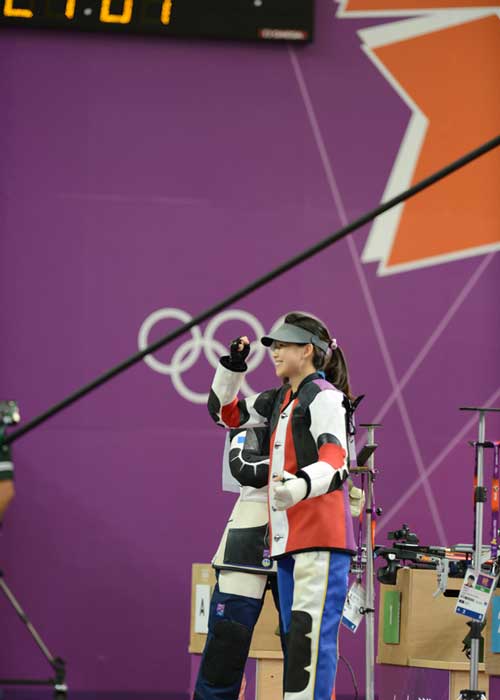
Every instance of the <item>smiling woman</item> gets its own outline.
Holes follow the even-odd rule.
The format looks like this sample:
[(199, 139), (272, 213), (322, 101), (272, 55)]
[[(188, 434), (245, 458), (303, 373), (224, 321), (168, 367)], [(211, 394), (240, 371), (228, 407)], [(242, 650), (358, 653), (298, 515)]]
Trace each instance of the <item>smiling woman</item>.
[[(280, 378), (294, 376), (297, 372), (303, 377), (305, 359), (312, 359), (313, 369), (322, 371), (327, 379), (350, 399), (353, 399), (349, 385), (347, 364), (342, 350), (338, 347), (336, 339), (331, 338), (325, 326), (318, 320), (310, 316), (298, 313), (290, 313), (286, 317), (278, 338), (276, 334), (262, 339), (264, 345), (271, 346), (277, 374)], [(287, 341), (287, 337), (296, 339)]]
[(286, 659), (284, 681), (286, 698), (308, 700), (317, 697), (331, 697), (334, 688), (337, 663), (337, 635), (347, 591), (347, 579), (351, 556), (355, 547), (347, 491), (343, 485), (349, 473), (348, 438), (352, 416), (348, 373), (344, 356), (324, 325), (317, 319), (300, 313), (290, 313), (276, 330), (261, 338), (262, 344), (271, 348), (277, 376), (285, 383), (280, 387), (238, 401), (237, 395), (247, 369), (246, 359), (251, 351), (248, 337), (240, 337), (231, 344), (230, 355), (222, 357), (213, 382), (209, 400), (209, 413), (218, 424), (231, 428), (262, 426), (270, 431), (270, 464), (268, 486), (269, 526), (271, 557), (278, 562), (278, 583), (281, 625), (286, 636)]

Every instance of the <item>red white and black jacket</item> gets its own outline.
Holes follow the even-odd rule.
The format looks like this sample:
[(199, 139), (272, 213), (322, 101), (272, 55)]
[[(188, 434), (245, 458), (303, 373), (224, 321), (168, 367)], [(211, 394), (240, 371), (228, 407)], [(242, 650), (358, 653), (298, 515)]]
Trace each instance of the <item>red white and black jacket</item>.
[[(230, 370), (221, 364), (217, 368), (208, 402), (209, 411), (215, 422), (228, 428), (267, 426), (271, 432), (269, 483), (269, 504), (271, 555), (275, 558), (302, 551), (315, 550), (336, 550), (354, 552), (355, 548), (352, 520), (349, 508), (348, 492), (343, 485), (348, 473), (345, 396), (316, 372), (305, 378), (294, 395), (287, 385), (243, 399), (236, 398), (244, 376), (243, 372)], [(286, 478), (287, 473), (304, 478), (308, 485), (305, 499), (285, 511), (274, 509), (273, 498), (274, 478)]]
[(228, 470), (240, 485), (240, 495), (230, 515), (218, 548), (212, 560), (214, 568), (269, 575), (276, 573), (276, 566), (270, 559), (268, 504), (269, 442), (269, 432), (267, 428), (243, 428), (230, 431), (229, 451), (225, 455)]

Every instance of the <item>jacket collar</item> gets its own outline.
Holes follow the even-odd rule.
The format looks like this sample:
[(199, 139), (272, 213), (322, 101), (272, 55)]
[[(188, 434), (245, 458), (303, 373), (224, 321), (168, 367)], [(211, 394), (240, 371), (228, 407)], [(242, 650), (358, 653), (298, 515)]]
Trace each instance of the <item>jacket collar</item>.
[(296, 392), (291, 394), (291, 399), (295, 399), (305, 385), (310, 382), (319, 379), (323, 379), (322, 375), (318, 372), (313, 372), (305, 377), (301, 382), (298, 387)]

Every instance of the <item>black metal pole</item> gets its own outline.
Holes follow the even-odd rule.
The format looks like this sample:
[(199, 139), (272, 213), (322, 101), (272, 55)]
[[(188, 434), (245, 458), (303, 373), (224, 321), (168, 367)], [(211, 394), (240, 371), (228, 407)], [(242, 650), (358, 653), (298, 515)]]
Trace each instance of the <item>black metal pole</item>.
[(139, 362), (147, 355), (166, 345), (187, 332), (194, 326), (202, 323), (217, 313), (327, 248), (395, 206), (410, 198), (497, 147), (500, 145), (500, 134), (467, 154), (422, 180), (393, 198), (375, 208), (299, 254), (286, 261), (271, 271), (199, 314), (190, 321), (101, 375), (30, 421), (4, 438), (4, 444), (10, 444), (113, 378)]

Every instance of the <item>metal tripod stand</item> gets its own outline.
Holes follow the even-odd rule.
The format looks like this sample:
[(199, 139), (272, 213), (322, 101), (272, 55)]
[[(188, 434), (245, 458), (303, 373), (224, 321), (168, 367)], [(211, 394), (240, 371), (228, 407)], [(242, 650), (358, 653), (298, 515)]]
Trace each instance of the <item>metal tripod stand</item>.
[[(461, 411), (472, 411), (479, 414), (478, 429), (478, 439), (476, 445), (476, 475), (474, 497), (474, 536), (472, 565), (476, 576), (480, 573), (483, 542), (483, 517), (484, 503), (486, 499), (486, 490), (484, 486), (484, 456), (486, 425), (486, 412), (500, 412), (499, 408), (461, 407)], [(474, 621), (470, 622), (471, 629), (471, 644), (469, 689), (460, 690), (459, 700), (486, 700), (486, 693), (478, 689), (479, 661), (481, 633), (481, 623)]]
[(0, 569), (0, 589), (1, 589), (21, 620), (27, 628), (30, 634), (54, 671), (54, 677), (49, 679), (0, 679), (0, 687), (8, 685), (17, 686), (52, 686), (55, 700), (64, 700), (67, 694), (66, 675), (66, 669), (64, 660), (58, 657), (54, 657), (49, 650), (21, 607), (19, 603), (5, 581), (3, 572)]
[(365, 511), (365, 539), (366, 557), (365, 580), (365, 604), (362, 611), (365, 616), (366, 627), (365, 632), (365, 700), (375, 700), (375, 681), (374, 677), (375, 659), (375, 624), (374, 561), (374, 550), (373, 533), (375, 521), (375, 515), (381, 513), (381, 509), (374, 509), (374, 481), (376, 476), (374, 452), (377, 446), (375, 442), (375, 428), (381, 424), (360, 424), (360, 427), (368, 428), (368, 440), (365, 448), (369, 453), (366, 466), (353, 467), (350, 471), (354, 474), (360, 474), (367, 477)]

